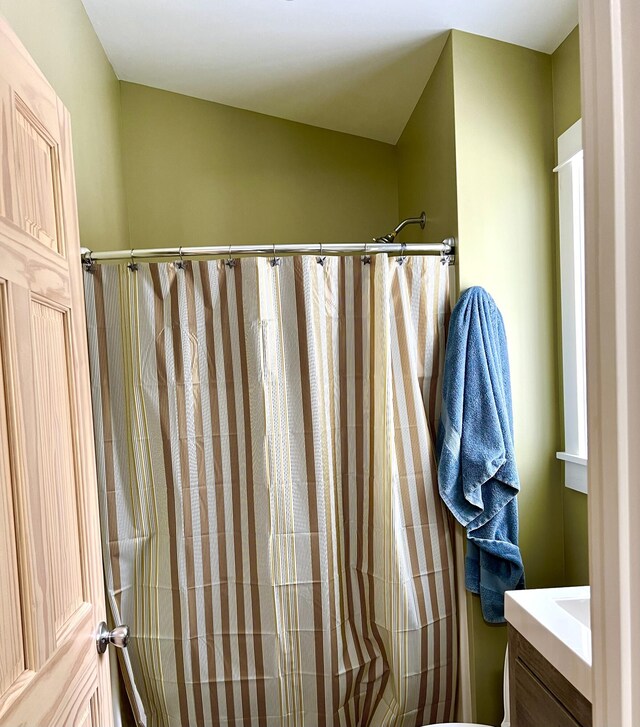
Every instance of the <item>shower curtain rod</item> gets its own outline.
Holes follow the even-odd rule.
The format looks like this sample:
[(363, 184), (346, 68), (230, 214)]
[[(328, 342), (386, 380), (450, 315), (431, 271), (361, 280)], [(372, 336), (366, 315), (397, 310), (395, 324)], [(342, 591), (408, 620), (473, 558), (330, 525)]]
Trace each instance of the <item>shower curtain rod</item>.
[(404, 220), (390, 233), (369, 243), (349, 242), (315, 243), (256, 244), (151, 248), (95, 252), (83, 247), (81, 253), (82, 264), (89, 270), (94, 264), (151, 260), (159, 261), (168, 260), (179, 261), (189, 258), (201, 258), (218, 257), (222, 258), (263, 257), (275, 258), (288, 255), (312, 255), (323, 256), (388, 254), (397, 256), (414, 255), (440, 255), (442, 263), (453, 264), (455, 252), (455, 239), (451, 237), (438, 242), (416, 243), (401, 243), (395, 241), (396, 236), (408, 224), (419, 224), (424, 229), (426, 218), (424, 211), (421, 216)]

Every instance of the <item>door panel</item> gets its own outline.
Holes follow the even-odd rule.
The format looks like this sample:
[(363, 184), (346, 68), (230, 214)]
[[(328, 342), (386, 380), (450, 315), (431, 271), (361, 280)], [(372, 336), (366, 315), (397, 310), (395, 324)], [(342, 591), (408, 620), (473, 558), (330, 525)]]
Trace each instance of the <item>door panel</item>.
[(19, 217), (17, 221), (27, 233), (56, 252), (62, 252), (60, 234), (61, 229), (60, 176), (57, 144), (19, 96), (14, 95), (15, 140), (15, 150)]
[(98, 656), (95, 640), (97, 624), (104, 619), (104, 601), (83, 297), (69, 115), (6, 23), (0, 18), (0, 469), (3, 484), (0, 493), (0, 724), (4, 727), (112, 725), (108, 655)]
[(34, 374), (33, 388), (35, 392), (40, 495), (43, 505), (44, 533), (46, 537), (46, 554), (53, 601), (52, 629), (57, 634), (83, 602), (77, 505), (76, 500), (77, 484), (71, 410), (72, 400), (68, 364), (68, 342), (66, 312), (36, 299), (31, 301), (31, 333)]
[[(0, 487), (0, 593), (4, 594), (2, 601), (3, 609), (0, 615), (0, 621), (3, 646), (0, 650), (0, 700), (25, 670), (20, 596), (18, 582), (18, 566), (13, 513), (13, 504), (9, 463), (9, 449), (6, 412), (4, 397), (4, 373), (0, 357), (0, 482), (10, 485)], [(0, 323), (4, 318), (2, 309), (4, 301), (4, 283), (0, 283)]]
[[(6, 373), (5, 380), (6, 403), (9, 414), (9, 441), (11, 457), (11, 473), (19, 570), (26, 664), (29, 669), (37, 671), (54, 651), (57, 636), (51, 627), (53, 602), (49, 594), (48, 557), (45, 534), (44, 504), (40, 491), (40, 475), (38, 445), (34, 432), (37, 422), (35, 389), (29, 382), (33, 381), (32, 339), (30, 334), (30, 294), (28, 288), (7, 282), (5, 304), (6, 315), (2, 343), (2, 353)], [(27, 331), (27, 335), (17, 335)]]

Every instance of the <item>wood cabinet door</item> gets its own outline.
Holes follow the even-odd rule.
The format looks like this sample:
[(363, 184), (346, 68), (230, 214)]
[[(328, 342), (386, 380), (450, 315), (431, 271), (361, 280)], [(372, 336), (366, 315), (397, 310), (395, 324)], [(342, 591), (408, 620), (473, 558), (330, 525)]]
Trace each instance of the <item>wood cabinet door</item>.
[(104, 600), (83, 295), (69, 114), (8, 25), (0, 16), (0, 726), (79, 727), (113, 724), (107, 654), (98, 656), (95, 638), (97, 624), (104, 619)]

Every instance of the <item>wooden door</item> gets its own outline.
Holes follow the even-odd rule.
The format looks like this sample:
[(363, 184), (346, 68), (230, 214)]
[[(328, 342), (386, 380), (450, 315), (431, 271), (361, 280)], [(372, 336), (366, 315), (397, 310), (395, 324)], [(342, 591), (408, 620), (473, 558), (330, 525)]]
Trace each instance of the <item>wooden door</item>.
[(96, 626), (105, 616), (83, 296), (69, 114), (6, 22), (0, 17), (0, 726), (80, 727), (112, 724), (107, 655), (98, 656), (95, 640)]
[(592, 640), (593, 652), (593, 727), (637, 727), (640, 723), (640, 166), (640, 3), (636, 0), (581, 0), (581, 45), (585, 181), (588, 429), (588, 487)]

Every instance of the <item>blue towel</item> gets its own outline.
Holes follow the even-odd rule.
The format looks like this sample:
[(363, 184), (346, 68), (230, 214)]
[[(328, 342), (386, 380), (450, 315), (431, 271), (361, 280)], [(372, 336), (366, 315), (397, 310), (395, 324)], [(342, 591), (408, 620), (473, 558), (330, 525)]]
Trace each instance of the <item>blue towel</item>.
[(465, 563), (466, 588), (479, 595), (485, 620), (492, 623), (504, 623), (504, 593), (508, 590), (524, 588), (524, 570), (518, 543), (518, 514), (516, 496), (520, 487), (514, 454), (511, 391), (507, 345), (503, 319), (493, 299), (482, 287), (472, 287), (463, 293), (452, 313), (445, 357), (441, 416), (437, 440), (439, 490), (442, 498), (454, 516), (466, 529), (468, 541)]

